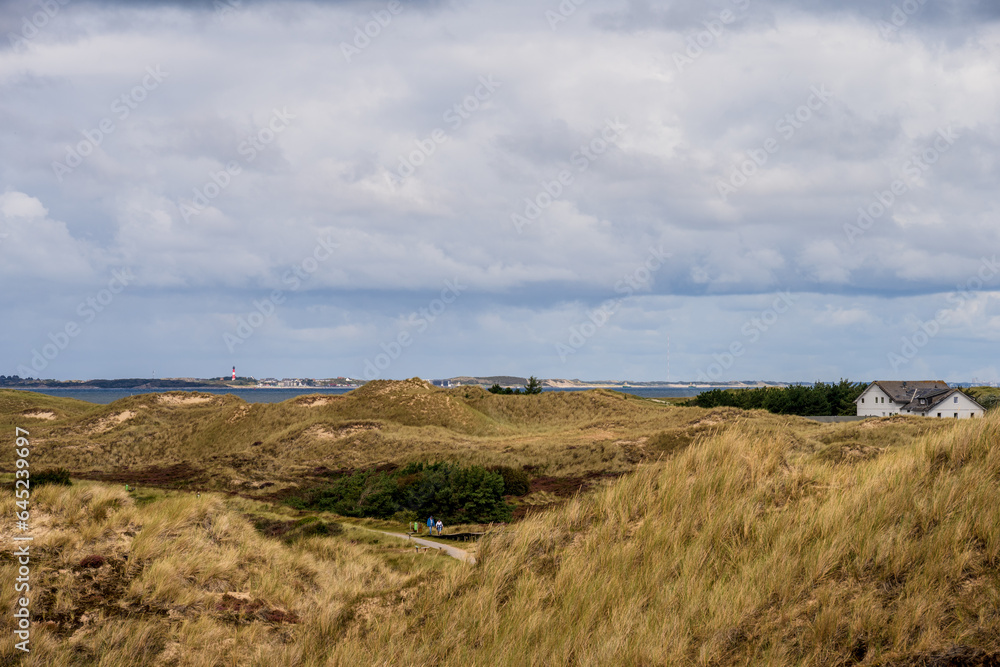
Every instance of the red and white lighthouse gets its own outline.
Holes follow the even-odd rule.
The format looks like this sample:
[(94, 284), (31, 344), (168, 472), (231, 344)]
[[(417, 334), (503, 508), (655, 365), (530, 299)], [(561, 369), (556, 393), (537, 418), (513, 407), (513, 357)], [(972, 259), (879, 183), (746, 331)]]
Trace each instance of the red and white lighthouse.
[(235, 381), (236, 379), (236, 370), (235, 365), (232, 369), (232, 380)]

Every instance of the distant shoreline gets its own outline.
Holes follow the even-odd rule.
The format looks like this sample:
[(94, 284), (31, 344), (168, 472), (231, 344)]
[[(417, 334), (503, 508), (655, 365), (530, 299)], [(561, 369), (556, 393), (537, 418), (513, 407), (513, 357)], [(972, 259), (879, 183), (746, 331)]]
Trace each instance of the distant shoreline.
[[(357, 388), (350, 387), (235, 387), (218, 386), (193, 388), (189, 390), (218, 396), (233, 395), (248, 403), (276, 403), (311, 394), (336, 395), (345, 394)], [(144, 394), (164, 393), (168, 391), (181, 391), (175, 387), (168, 390), (126, 388), (122, 389), (83, 387), (78, 385), (58, 387), (7, 387), (9, 389), (50, 395), (65, 398), (75, 399), (97, 404), (107, 404), (121, 399)], [(543, 393), (578, 392), (600, 389), (630, 394), (647, 398), (691, 398), (702, 392), (704, 388), (688, 387), (626, 387), (610, 385), (605, 387), (593, 386), (543, 387)]]
[[(365, 382), (337, 384), (262, 385), (248, 382), (231, 383), (219, 380), (184, 379), (149, 379), (73, 380), (62, 381), (52, 380), (37, 380), (14, 382), (0, 380), (0, 389), (53, 389), (161, 391), (194, 391), (206, 389), (300, 389), (304, 390), (353, 389), (363, 386)], [(559, 389), (626, 389), (630, 388), (673, 389), (747, 388), (764, 387), (785, 387), (788, 383), (766, 382), (660, 382), (656, 381), (646, 382), (605, 381), (589, 382), (574, 380), (546, 379), (541, 381), (544, 387)], [(466, 377), (449, 379), (452, 387), (465, 386), (491, 386), (491, 382)], [(519, 387), (525, 383), (499, 383), (505, 387)], [(306, 381), (328, 383), (333, 380), (299, 380)]]

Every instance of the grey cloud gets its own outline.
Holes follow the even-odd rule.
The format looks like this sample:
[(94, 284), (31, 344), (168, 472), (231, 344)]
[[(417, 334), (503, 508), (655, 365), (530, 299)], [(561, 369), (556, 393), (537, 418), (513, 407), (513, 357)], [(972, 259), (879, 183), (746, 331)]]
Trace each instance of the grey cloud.
[[(940, 16), (927, 5), (899, 39), (882, 40), (871, 22), (892, 4), (755, 2), (733, 36), (680, 73), (671, 59), (686, 35), (725, 3), (632, 4), (617, 18), (609, 5), (592, 0), (553, 32), (545, 22), (546, 5), (410, 6), (350, 64), (338, 47), (375, 3), (247, 3), (234, 23), (206, 22), (200, 12), (174, 12), (163, 22), (164, 5), (74, 3), (28, 55), (0, 54), (0, 193), (37, 199), (49, 212), (34, 222), (0, 219), (0, 259), (24, 293), (57, 290), (84, 294), (112, 265), (133, 264), (140, 281), (120, 312), (109, 312), (60, 373), (82, 373), (106, 334), (130, 357), (161, 346), (174, 364), (213, 365), (229, 355), (220, 339), (227, 326), (273, 289), (289, 289), (283, 275), (310, 255), (320, 235), (330, 234), (341, 246), (239, 352), (241, 363), (266, 356), (305, 370), (334, 347), (340, 375), (394, 334), (402, 318), (431, 299), (443, 280), (459, 277), (471, 287), (393, 374), (423, 372), (443, 349), (455, 367), (522, 357), (535, 374), (618, 377), (634, 371), (663, 376), (643, 360), (673, 325), (690, 327), (674, 344), (686, 346), (692, 373), (737, 336), (742, 319), (785, 288), (802, 295), (802, 312), (734, 372), (744, 377), (832, 371), (820, 348), (836, 339), (857, 356), (853, 372), (876, 372), (884, 359), (857, 342), (859, 336), (898, 337), (913, 318), (927, 318), (978, 265), (984, 248), (997, 247), (993, 188), (997, 169), (997, 99), (982, 72), (992, 71), (992, 45), (956, 42), (943, 52), (924, 23)], [(170, 78), (61, 184), (50, 165), (108, 113), (108, 102), (132, 87), (148, 62), (170, 70)], [(618, 281), (635, 271), (652, 245), (673, 253), (600, 335), (565, 366), (551, 351), (572, 325), (616, 292)], [(963, 137), (853, 245), (843, 227), (903, 173), (905, 160), (932, 141), (937, 127), (952, 122)], [(569, 157), (617, 114), (629, 124), (620, 142), (582, 170), (520, 235), (510, 220), (563, 169), (575, 169)], [(769, 138), (779, 137), (774, 122), (803, 103), (812, 85), (828, 85), (835, 94), (724, 202), (716, 187)], [(28, 331), (0, 336), (15, 366), (61, 316), (53, 303), (31, 304), (16, 293), (4, 296), (13, 312), (27, 313)], [(238, 151), (239, 143), (285, 104), (298, 116), (294, 124), (250, 163)], [(503, 81), (503, 88), (455, 131), (441, 117), (488, 73)], [(391, 189), (384, 175), (439, 126), (448, 135), (401, 186)], [(231, 159), (242, 171), (187, 223), (180, 209)], [(953, 3), (945, 28), (959, 33), (990, 12), (984, 5)], [(979, 339), (988, 320), (970, 311), (967, 324), (946, 334)], [(942, 363), (972, 369), (972, 361), (940, 356)], [(632, 28), (661, 25), (673, 35)], [(819, 320), (842, 328), (827, 336)]]

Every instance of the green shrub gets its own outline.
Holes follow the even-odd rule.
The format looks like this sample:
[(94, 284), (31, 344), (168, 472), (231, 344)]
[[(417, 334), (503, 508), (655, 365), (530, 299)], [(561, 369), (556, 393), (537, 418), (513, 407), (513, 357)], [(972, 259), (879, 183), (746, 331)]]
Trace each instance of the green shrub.
[(299, 527), (318, 522), (321, 520), (317, 517), (313, 516), (309, 516), (298, 519), (294, 523), (294, 527)]
[(522, 496), (527, 494), (530, 489), (530, 480), (528, 474), (522, 469), (503, 466), (492, 468), (492, 471), (501, 475), (504, 485), (504, 494), (512, 496)]
[(524, 389), (515, 389), (508, 387), (504, 388), (498, 383), (494, 383), (488, 390), (490, 393), (502, 395), (530, 395), (542, 393), (542, 386), (538, 379), (531, 375)]
[(33, 485), (38, 486), (46, 484), (71, 485), (70, 475), (69, 471), (64, 468), (51, 469), (38, 472), (31, 475), (30, 480)]
[(729, 406), (748, 410), (763, 409), (773, 413), (806, 416), (824, 416), (829, 415), (850, 416), (856, 414), (855, 400), (868, 385), (861, 383), (853, 383), (847, 380), (841, 380), (838, 384), (818, 382), (811, 387), (800, 385), (793, 385), (786, 387), (769, 387), (730, 390), (716, 389), (702, 393), (684, 405), (706, 408)]
[(327, 486), (298, 497), (287, 499), (286, 503), (296, 508), (332, 512), (342, 516), (379, 518), (397, 520), (401, 516), (403, 523), (431, 514), (449, 523), (481, 523), (510, 520), (512, 509), (503, 499), (505, 484), (502, 475), (479, 466), (462, 467), (446, 463), (414, 463), (391, 473), (360, 470), (335, 480)]
[(284, 539), (287, 543), (300, 539), (315, 536), (331, 536), (341, 534), (344, 528), (338, 523), (334, 522), (327, 522), (311, 517), (307, 517), (315, 520), (306, 522), (302, 520), (298, 521), (296, 527), (285, 534)]
[(405, 524), (409, 529), (415, 521), (418, 521), (418, 515), (416, 511), (408, 510), (401, 510), (394, 513), (391, 519), (396, 522)]

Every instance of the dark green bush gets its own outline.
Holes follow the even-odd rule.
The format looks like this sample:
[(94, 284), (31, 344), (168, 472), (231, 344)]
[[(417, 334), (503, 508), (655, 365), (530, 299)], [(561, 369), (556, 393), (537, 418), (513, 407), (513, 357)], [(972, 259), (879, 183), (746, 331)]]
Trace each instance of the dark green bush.
[(503, 475), (478, 466), (463, 467), (446, 463), (415, 463), (393, 472), (357, 471), (334, 480), (329, 485), (302, 496), (290, 498), (285, 502), (296, 508), (332, 512), (343, 516), (391, 519), (398, 516), (421, 517), (432, 514), (448, 523), (473, 523), (510, 520), (512, 508), (503, 500), (505, 487)]
[(412, 528), (412, 524), (419, 519), (417, 512), (409, 510), (402, 510), (397, 512), (391, 517), (394, 522), (405, 524), (408, 528)]
[(505, 388), (500, 386), (499, 383), (495, 383), (487, 390), (491, 393), (503, 395), (530, 395), (542, 393), (542, 386), (538, 379), (531, 375), (524, 389), (515, 389), (508, 387)]
[(288, 541), (313, 536), (327, 536), (336, 535), (342, 533), (343, 529), (340, 524), (333, 522), (328, 522), (317, 520), (297, 527), (288, 533), (285, 539)]
[(861, 383), (853, 383), (847, 380), (842, 380), (837, 384), (817, 382), (811, 387), (800, 385), (793, 385), (786, 387), (770, 387), (728, 390), (716, 389), (702, 393), (684, 405), (708, 408), (727, 406), (750, 410), (755, 409), (762, 409), (773, 413), (806, 416), (825, 416), (830, 415), (847, 416), (856, 414), (855, 400), (868, 385)]
[(491, 469), (495, 472), (501, 475), (504, 485), (504, 494), (514, 496), (522, 496), (528, 493), (530, 489), (530, 480), (526, 472), (522, 469), (502, 466)]
[(71, 485), (70, 475), (69, 471), (64, 468), (59, 468), (40, 471), (31, 475), (30, 480), (31, 484), (38, 486), (46, 484)]

